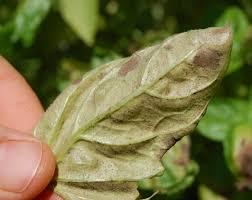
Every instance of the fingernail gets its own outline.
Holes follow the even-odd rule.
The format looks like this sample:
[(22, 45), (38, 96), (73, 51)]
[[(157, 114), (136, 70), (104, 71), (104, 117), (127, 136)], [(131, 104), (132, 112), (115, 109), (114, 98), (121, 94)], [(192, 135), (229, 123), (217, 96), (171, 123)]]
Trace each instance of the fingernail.
[(0, 189), (11, 192), (16, 192), (16, 193), (25, 191), (31, 182), (37, 171), (41, 161), (42, 155), (42, 143), (34, 141), (28, 141), (8, 140), (6, 141), (0, 141)]

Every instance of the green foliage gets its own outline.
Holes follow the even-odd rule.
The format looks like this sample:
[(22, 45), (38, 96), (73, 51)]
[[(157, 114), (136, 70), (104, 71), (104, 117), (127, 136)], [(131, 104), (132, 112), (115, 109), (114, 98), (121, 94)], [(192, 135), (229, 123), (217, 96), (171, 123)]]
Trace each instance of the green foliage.
[(141, 189), (158, 191), (163, 194), (170, 196), (180, 193), (188, 187), (191, 186), (197, 174), (199, 169), (197, 163), (191, 160), (190, 159), (190, 139), (187, 135), (177, 143), (166, 153), (162, 159), (163, 163), (165, 167), (165, 170), (162, 176), (143, 180), (139, 182), (139, 188)]
[[(236, 159), (226, 162), (224, 156), (233, 155), (234, 151), (226, 146), (233, 146), (227, 138), (231, 138), (237, 135), (237, 127), (248, 126), (252, 123), (252, 105), (250, 89), (252, 85), (251, 75), (252, 71), (252, 0), (186, 0), (137, 0), (72, 0), (0, 0), (0, 53), (9, 59), (19, 72), (23, 74), (38, 95), (45, 108), (50, 105), (57, 95), (69, 84), (79, 79), (84, 73), (108, 61), (122, 57), (128, 56), (137, 50), (162, 40), (172, 34), (194, 29), (227, 24), (232, 26), (234, 33), (234, 41), (229, 70), (214, 101), (210, 103), (209, 108), (192, 138), (191, 157), (199, 165), (199, 172), (192, 185), (182, 181), (187, 179), (172, 179), (176, 180), (182, 180), (181, 185), (190, 188), (186, 189), (175, 186), (176, 181), (164, 181), (172, 188), (173, 183), (178, 193), (169, 196), (169, 199), (193, 200), (200, 199), (197, 191), (201, 184), (230, 200), (243, 200), (252, 199), (252, 191), (238, 190), (236, 184), (244, 187), (244, 175), (238, 170), (232, 170), (232, 164), (238, 165)], [(150, 197), (153, 191), (143, 190), (141, 196)], [(152, 199), (163, 200), (168, 198), (166, 194), (156, 196)], [(175, 174), (176, 170), (170, 170)]]
[(241, 123), (235, 127), (234, 128), (227, 136), (224, 142), (223, 141), (224, 148), (224, 152), (227, 163), (228, 166), (238, 181), (238, 187), (243, 188), (252, 188), (251, 175), (252, 174), (251, 169), (252, 163), (250, 157), (251, 159), (252, 153), (252, 124), (251, 122), (249, 123)]
[(241, 4), (242, 3), (245, 10), (250, 18), (252, 18), (252, 4), (251, 0), (241, 0)]
[(236, 7), (229, 7), (218, 19), (216, 23), (216, 26), (232, 26), (234, 35), (233, 46), (231, 54), (231, 58), (230, 65), (227, 73), (231, 73), (237, 70), (241, 67), (243, 66), (245, 59), (246, 52), (244, 52), (244, 45), (246, 38), (247, 33), (248, 35), (249, 22), (247, 17), (243, 11), (240, 8)]
[(202, 184), (199, 188), (199, 199), (202, 200), (226, 200), (226, 198), (224, 198), (224, 197), (220, 195), (215, 193), (215, 192), (203, 185)]
[(28, 46), (32, 45), (36, 32), (43, 19), (44, 19), (49, 11), (50, 7), (52, 6), (53, 0), (24, 0), (20, 2), (20, 4), (17, 9), (13, 20), (13, 21), (9, 23), (13, 23), (13, 32), (11, 36), (11, 40), (14, 42), (21, 40), (24, 46)]
[(90, 46), (94, 44), (95, 36), (98, 26), (98, 16), (99, 18), (98, 11), (99, 7), (98, 5), (99, 1), (97, 0), (70, 0), (72, 1), (66, 0), (59, 0), (59, 5), (60, 14), (61, 12), (63, 18), (82, 40)]
[(225, 98), (217, 98), (212, 101), (208, 107), (206, 115), (204, 117), (199, 124), (198, 128), (201, 134), (206, 137), (213, 140), (218, 141), (224, 141), (226, 136), (227, 135), (231, 132), (234, 126), (240, 123), (247, 121), (247, 117), (246, 113), (248, 112), (248, 104), (246, 101), (237, 99)]

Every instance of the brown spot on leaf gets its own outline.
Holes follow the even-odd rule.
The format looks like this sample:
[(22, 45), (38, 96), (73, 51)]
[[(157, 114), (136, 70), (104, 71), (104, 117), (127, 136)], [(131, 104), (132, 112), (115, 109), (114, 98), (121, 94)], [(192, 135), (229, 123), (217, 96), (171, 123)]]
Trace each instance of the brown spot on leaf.
[(175, 161), (174, 159), (174, 164), (182, 166), (186, 166), (187, 165), (189, 161), (189, 157), (190, 147), (188, 144), (183, 144), (185, 143), (181, 144), (181, 153), (180, 157), (178, 157)]
[(75, 80), (74, 79), (73, 84), (79, 84), (81, 82), (82, 78), (80, 78)]
[(201, 48), (195, 56), (193, 62), (196, 66), (199, 66), (205, 68), (216, 68), (219, 64), (221, 54), (218, 51), (205, 48)]
[(163, 148), (160, 148), (160, 150), (157, 156), (157, 157), (161, 159), (166, 152), (175, 144), (177, 140), (174, 138), (170, 138), (162, 141), (163, 143)]
[(167, 51), (168, 50), (172, 49), (172, 45), (169, 43), (168, 43), (164, 45), (164, 47)]
[(237, 159), (240, 167), (241, 173), (245, 176), (250, 178), (251, 180), (252, 178), (252, 144), (249, 143), (244, 140), (241, 143), (240, 149), (241, 149), (238, 155)]
[(212, 33), (215, 34), (221, 34), (226, 33), (229, 29), (228, 25), (227, 27), (217, 28), (212, 30)]
[(126, 76), (128, 73), (136, 68), (139, 61), (139, 56), (134, 56), (130, 58), (127, 62), (123, 64), (118, 73), (120, 77), (121, 76)]

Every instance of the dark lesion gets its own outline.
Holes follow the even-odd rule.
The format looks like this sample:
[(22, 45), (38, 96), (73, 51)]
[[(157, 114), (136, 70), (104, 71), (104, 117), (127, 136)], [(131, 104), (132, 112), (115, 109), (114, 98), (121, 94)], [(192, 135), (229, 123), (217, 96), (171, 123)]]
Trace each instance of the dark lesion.
[(82, 80), (82, 78), (77, 79), (73, 80), (72, 84), (76, 85), (80, 83)]
[(167, 50), (171, 50), (173, 47), (171, 43), (168, 43), (164, 45), (164, 48)]
[(238, 159), (239, 161), (242, 174), (248, 177), (250, 177), (251, 180), (252, 178), (252, 145), (250, 144), (244, 140), (241, 143), (241, 151), (239, 152)]
[(190, 145), (185, 143), (184, 143), (182, 144), (181, 145), (181, 151), (182, 151), (179, 157), (177, 158), (173, 161), (175, 165), (183, 166), (187, 166), (187, 164), (188, 164), (190, 160), (189, 161), (190, 155)]
[(240, 150), (236, 158), (238, 163), (239, 163), (240, 173), (241, 176), (237, 183), (237, 185), (238, 189), (243, 190), (243, 189), (252, 188), (252, 145), (247, 142), (248, 141), (242, 140)]
[(227, 32), (228, 30), (229, 32), (230, 26), (225, 26), (227, 27), (217, 28), (212, 30), (212, 33), (216, 35), (217, 34), (223, 34)]
[(140, 60), (140, 57), (137, 55), (135, 55), (131, 57), (127, 62), (123, 64), (118, 73), (120, 77), (121, 76), (126, 76), (128, 73), (136, 68)]
[(207, 48), (203, 48), (198, 51), (193, 60), (193, 64), (200, 67), (205, 68), (216, 69), (219, 64), (219, 63), (221, 59), (221, 53), (215, 50), (212, 50)]

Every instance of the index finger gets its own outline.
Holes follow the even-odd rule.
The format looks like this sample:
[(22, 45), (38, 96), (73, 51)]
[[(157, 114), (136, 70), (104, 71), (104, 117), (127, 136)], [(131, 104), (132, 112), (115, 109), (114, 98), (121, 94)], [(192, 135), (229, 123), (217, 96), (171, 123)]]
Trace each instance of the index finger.
[(1, 56), (0, 57), (0, 117), (0, 124), (13, 129), (28, 133), (32, 133), (31, 132), (35, 125), (41, 117), (44, 111), (37, 97), (31, 88), (27, 83), (23, 77), (18, 73), (12, 65)]

